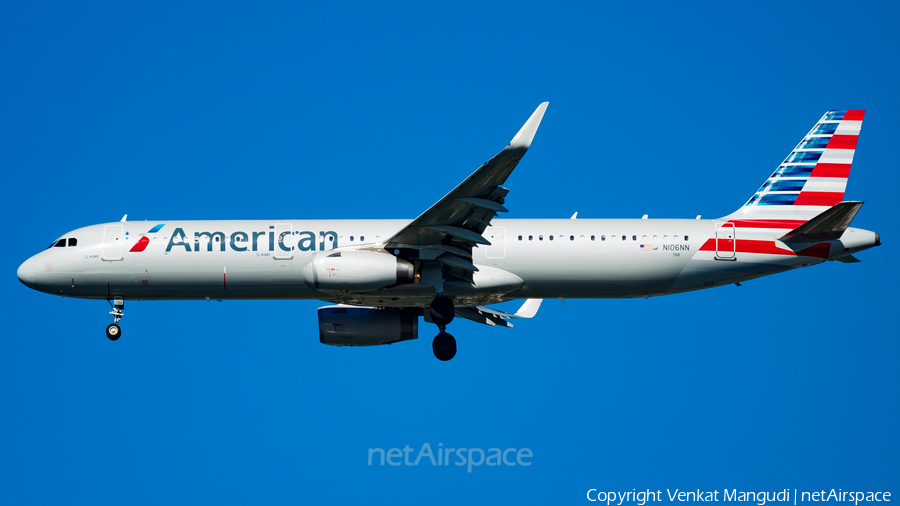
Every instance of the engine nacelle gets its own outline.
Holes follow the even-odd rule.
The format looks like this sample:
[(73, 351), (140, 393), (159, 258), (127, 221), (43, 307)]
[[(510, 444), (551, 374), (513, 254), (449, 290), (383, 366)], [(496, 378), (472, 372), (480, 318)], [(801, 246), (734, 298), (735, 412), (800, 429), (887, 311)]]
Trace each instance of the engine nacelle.
[(417, 339), (418, 327), (418, 311), (406, 309), (401, 310), (369, 308), (345, 306), (326, 306), (318, 309), (318, 320), (321, 343), (336, 346), (368, 346), (388, 344), (403, 341)]
[(328, 253), (316, 253), (303, 270), (303, 278), (307, 285), (314, 289), (322, 291), (362, 291), (375, 290), (393, 285), (413, 283), (415, 274), (413, 264), (407, 261), (389, 254), (369, 251), (343, 251)]

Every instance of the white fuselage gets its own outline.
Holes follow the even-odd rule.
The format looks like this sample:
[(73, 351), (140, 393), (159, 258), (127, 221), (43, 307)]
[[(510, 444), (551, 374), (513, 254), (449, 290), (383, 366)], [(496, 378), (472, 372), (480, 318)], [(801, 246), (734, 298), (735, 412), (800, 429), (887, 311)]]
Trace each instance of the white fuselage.
[[(101, 299), (120, 297), (130, 300), (199, 299), (315, 299), (385, 307), (426, 306), (435, 295), (435, 289), (418, 282), (361, 293), (322, 293), (305, 284), (302, 272), (316, 252), (358, 247), (375, 249), (410, 222), (406, 220), (262, 220), (258, 221), (184, 221), (107, 223), (78, 229), (62, 237), (76, 239), (76, 246), (51, 247), (26, 261), (19, 270), (19, 278), (34, 289), (60, 296)], [(444, 291), (459, 305), (482, 304), (522, 298), (620, 298), (654, 296), (724, 285), (816, 263), (877, 245), (877, 234), (851, 227), (840, 240), (818, 243), (814, 256), (776, 240), (785, 230), (730, 228), (728, 237), (719, 229), (726, 220), (634, 219), (621, 220), (495, 219), (483, 235), (492, 245), (473, 248), (473, 263), (480, 268), (470, 286), (448, 283)], [(498, 273), (511, 273), (525, 282), (511, 291), (495, 290), (491, 284)]]

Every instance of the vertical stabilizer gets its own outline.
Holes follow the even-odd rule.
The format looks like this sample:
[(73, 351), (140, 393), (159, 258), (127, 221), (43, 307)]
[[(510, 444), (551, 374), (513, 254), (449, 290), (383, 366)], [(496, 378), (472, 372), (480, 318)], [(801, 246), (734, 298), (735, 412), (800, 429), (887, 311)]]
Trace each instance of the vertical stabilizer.
[(842, 201), (846, 187), (865, 110), (836, 110), (826, 112), (823, 116), (746, 204), (727, 218), (731, 219), (754, 220), (809, 220)]

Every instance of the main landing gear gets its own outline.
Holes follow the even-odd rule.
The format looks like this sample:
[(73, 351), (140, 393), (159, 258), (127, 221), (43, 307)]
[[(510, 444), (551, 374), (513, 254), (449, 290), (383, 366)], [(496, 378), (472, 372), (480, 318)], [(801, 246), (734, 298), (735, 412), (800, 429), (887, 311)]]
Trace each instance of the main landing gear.
[(124, 299), (120, 297), (116, 297), (112, 301), (108, 301), (114, 309), (108, 313), (114, 317), (114, 322), (106, 327), (106, 336), (112, 341), (118, 340), (121, 336), (121, 329), (118, 323), (124, 315), (123, 311), (124, 305)]
[(437, 324), (440, 332), (433, 340), (433, 352), (436, 358), (442, 361), (449, 361), (456, 355), (457, 349), (456, 339), (450, 334), (445, 332), (447, 324), (451, 322), (455, 315), (455, 311), (453, 301), (449, 298), (440, 294), (432, 302), (429, 308), (429, 314), (433, 322)]

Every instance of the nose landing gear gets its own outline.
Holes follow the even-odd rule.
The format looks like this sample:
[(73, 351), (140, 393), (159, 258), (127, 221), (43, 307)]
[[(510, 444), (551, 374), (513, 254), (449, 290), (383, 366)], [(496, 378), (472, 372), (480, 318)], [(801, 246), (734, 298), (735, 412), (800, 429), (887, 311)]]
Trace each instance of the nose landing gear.
[(106, 336), (112, 341), (118, 340), (121, 336), (121, 329), (118, 323), (124, 315), (123, 311), (124, 305), (124, 299), (120, 297), (116, 297), (112, 301), (108, 301), (114, 309), (108, 313), (114, 317), (114, 322), (106, 327)]
[(447, 324), (451, 322), (455, 315), (455, 310), (453, 301), (448, 297), (439, 294), (432, 302), (429, 308), (429, 314), (433, 322), (438, 325), (439, 333), (433, 340), (433, 352), (436, 358), (442, 361), (449, 361), (456, 355), (457, 349), (456, 339), (450, 334), (445, 332)]

